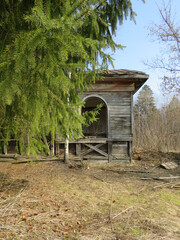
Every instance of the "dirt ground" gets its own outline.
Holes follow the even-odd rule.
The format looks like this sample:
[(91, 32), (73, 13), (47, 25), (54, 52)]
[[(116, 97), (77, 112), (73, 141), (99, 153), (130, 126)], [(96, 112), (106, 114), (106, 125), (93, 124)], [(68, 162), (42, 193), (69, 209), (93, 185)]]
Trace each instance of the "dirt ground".
[[(162, 177), (167, 177), (180, 176), (180, 162), (178, 154), (169, 154), (149, 152), (147, 153), (140, 153), (134, 155), (135, 160), (131, 163), (123, 163), (99, 164), (95, 163), (80, 165), (70, 168), (62, 162), (51, 161), (47, 162), (13, 164), (9, 162), (0, 162), (0, 239), (45, 240), (71, 239), (78, 240), (180, 240), (180, 179), (176, 178), (163, 180), (157, 178)], [(172, 170), (167, 170), (160, 167), (161, 162), (173, 161), (177, 162), (179, 166)]]

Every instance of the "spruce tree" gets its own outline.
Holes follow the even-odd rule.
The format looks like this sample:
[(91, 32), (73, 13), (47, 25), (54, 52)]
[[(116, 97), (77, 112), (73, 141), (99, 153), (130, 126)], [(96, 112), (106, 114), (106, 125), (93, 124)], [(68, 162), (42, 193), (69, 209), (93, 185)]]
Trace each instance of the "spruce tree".
[(61, 0), (29, 0), (31, 1), (21, 0), (14, 1), (6, 0), (2, 0), (0, 11), (0, 32), (1, 36), (0, 45), (1, 52), (0, 75), (0, 96), (2, 112), (2, 116), (0, 124), (1, 130), (1, 138), (7, 140), (12, 136), (19, 140), (21, 148), (26, 147), (27, 152), (35, 153), (47, 148), (42, 142), (43, 137), (50, 135), (53, 140), (57, 131), (64, 137), (77, 138), (82, 134), (81, 125), (86, 122), (85, 117), (80, 115), (78, 110), (83, 104), (77, 93), (89, 87), (97, 79), (96, 72), (107, 68), (109, 62), (113, 63), (111, 57), (104, 52), (109, 46), (113, 50), (119, 46), (112, 40), (116, 30), (118, 22), (122, 23), (123, 19), (129, 15), (133, 18), (134, 14), (132, 7), (131, 1), (127, 0), (120, 1), (114, 0), (109, 1), (101, 0), (69, 0), (65, 1)]
[(148, 85), (144, 85), (142, 89), (137, 97), (136, 103), (134, 106), (134, 121), (133, 128), (134, 144), (135, 148), (140, 149), (146, 149), (151, 150), (149, 149), (154, 148), (154, 143), (156, 143), (158, 136), (156, 135), (157, 131), (156, 130), (158, 121), (157, 120), (160, 116), (155, 104), (155, 100), (153, 95), (153, 91), (151, 89)]
[(157, 110), (155, 103), (155, 98), (154, 100), (153, 92), (149, 86), (148, 85), (144, 85), (137, 98), (136, 104), (135, 104), (134, 108), (135, 116), (139, 114), (148, 116), (150, 115)]

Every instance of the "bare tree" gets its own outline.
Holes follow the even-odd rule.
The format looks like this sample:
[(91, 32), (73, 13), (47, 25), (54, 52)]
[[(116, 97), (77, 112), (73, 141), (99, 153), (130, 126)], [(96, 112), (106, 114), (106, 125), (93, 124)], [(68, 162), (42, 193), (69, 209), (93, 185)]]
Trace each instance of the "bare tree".
[[(180, 102), (177, 98), (173, 97), (173, 98), (169, 104), (162, 107), (155, 112), (147, 118), (144, 116), (138, 117), (140, 118), (135, 119), (134, 128), (134, 145), (135, 149), (153, 150), (167, 152), (180, 152), (180, 124), (179, 126), (180, 118)], [(138, 128), (140, 124), (141, 128)]]
[(134, 128), (133, 132), (134, 140), (134, 151), (141, 150), (148, 150), (168, 152), (179, 152), (180, 150), (180, 101), (178, 97), (174, 96), (169, 104), (164, 105), (159, 109), (157, 109), (154, 103), (153, 93), (151, 89), (150, 89), (146, 84), (139, 94), (137, 100), (136, 104), (134, 106)]
[(149, 28), (150, 30), (150, 34), (155, 37), (156, 40), (161, 44), (162, 48), (162, 52), (161, 56), (157, 57), (152, 63), (148, 65), (154, 68), (157, 68), (165, 70), (165, 74), (163, 78), (163, 82), (162, 85), (163, 89), (167, 92), (173, 92), (177, 94), (180, 94), (180, 27), (179, 23), (176, 18), (175, 12), (172, 9), (172, 5), (170, 0), (167, 5), (163, 0), (162, 8), (158, 7), (161, 18), (161, 23), (159, 24), (153, 24), (153, 26)]

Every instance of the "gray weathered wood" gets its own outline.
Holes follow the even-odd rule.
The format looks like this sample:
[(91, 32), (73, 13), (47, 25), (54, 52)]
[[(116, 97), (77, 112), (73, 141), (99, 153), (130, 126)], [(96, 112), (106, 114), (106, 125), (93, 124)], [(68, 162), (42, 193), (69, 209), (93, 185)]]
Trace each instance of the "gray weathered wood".
[(74, 141), (77, 143), (106, 143), (107, 142), (107, 138), (84, 138), (86, 139), (81, 139)]
[(131, 117), (131, 134), (133, 131), (133, 94), (131, 91), (131, 111), (130, 109)]
[[(124, 142), (131, 141), (132, 141), (132, 135), (118, 135), (117, 137), (111, 138), (85, 138), (77, 140), (73, 140), (69, 143), (71, 144), (72, 143), (107, 143), (109, 141), (115, 141), (113, 142), (120, 141)], [(61, 144), (65, 143), (64, 139), (63, 141), (58, 141), (58, 140), (55, 142), (59, 143), (63, 143)]]
[(132, 161), (132, 141), (129, 141), (128, 144), (128, 152), (130, 159), (131, 163)]
[(115, 155), (122, 155), (129, 156), (127, 150), (127, 142), (123, 143), (125, 144), (119, 143), (118, 142), (116, 143), (115, 141), (112, 147), (112, 154)]
[(108, 161), (111, 162), (112, 160), (112, 141), (109, 141), (108, 144)]
[(90, 144), (85, 144), (86, 146), (92, 149), (102, 155), (106, 157), (108, 157), (108, 154), (98, 148), (96, 144), (96, 146), (94, 146)]
[(89, 91), (90, 92), (95, 92), (95, 93), (99, 92), (103, 93), (101, 92), (122, 92), (127, 91), (125, 92), (130, 92), (135, 90), (135, 87), (134, 86), (130, 86), (119, 84), (115, 83), (117, 84), (106, 84), (100, 83), (102, 84), (94, 84), (94, 86), (93, 87), (95, 88), (90, 88)]
[(172, 162), (166, 162), (161, 164), (160, 166), (164, 168), (169, 170), (170, 169), (174, 169), (178, 167), (178, 164), (174, 162), (170, 161)]
[[(81, 152), (80, 155), (83, 156), (84, 156), (93, 151), (94, 151), (94, 149), (89, 147), (88, 145), (88, 149)], [(104, 144), (101, 143), (96, 145), (97, 148), (102, 146), (103, 145), (105, 144), (103, 143)], [(87, 144), (83, 144), (86, 146), (87, 146)]]
[[(102, 80), (95, 82), (91, 88), (78, 95), (84, 100), (82, 101), (86, 102), (84, 111), (93, 109), (96, 105), (100, 103), (104, 103), (104, 105), (100, 112), (99, 125), (95, 123), (88, 127), (89, 128), (84, 128), (84, 135), (93, 137), (91, 138), (85, 138), (70, 142), (76, 144), (76, 153), (81, 152), (81, 155), (85, 158), (89, 157), (90, 158), (98, 159), (103, 157), (108, 158), (109, 161), (122, 160), (132, 160), (132, 141), (133, 119), (133, 95), (143, 84), (147, 79), (148, 75), (137, 71), (121, 70), (110, 70), (101, 75), (104, 76), (103, 82)], [(89, 148), (82, 151), (79, 148), (80, 144), (84, 145)], [(102, 149), (103, 144), (106, 145), (107, 149)], [(59, 143), (65, 143), (65, 141), (59, 141)], [(98, 156), (91, 156), (95, 154)]]
[(87, 155), (83, 157), (83, 159), (92, 160), (108, 160), (108, 157), (102, 156), (97, 156)]
[(76, 146), (76, 154), (77, 156), (81, 155), (81, 143), (77, 143)]
[(55, 142), (55, 155), (59, 155), (59, 143)]

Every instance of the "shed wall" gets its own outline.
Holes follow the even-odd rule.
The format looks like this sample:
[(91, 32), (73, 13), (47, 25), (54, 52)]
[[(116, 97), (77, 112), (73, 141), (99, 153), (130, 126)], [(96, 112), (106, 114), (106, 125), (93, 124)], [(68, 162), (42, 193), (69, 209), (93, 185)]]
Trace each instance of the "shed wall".
[(107, 104), (108, 116), (108, 138), (117, 139), (118, 139), (122, 136), (131, 136), (132, 134), (131, 119), (131, 92), (111, 92), (109, 93), (97, 93), (99, 94), (94, 93), (90, 93), (84, 94), (81, 96), (83, 99), (88, 96), (94, 96), (98, 97), (98, 96), (105, 100)]

